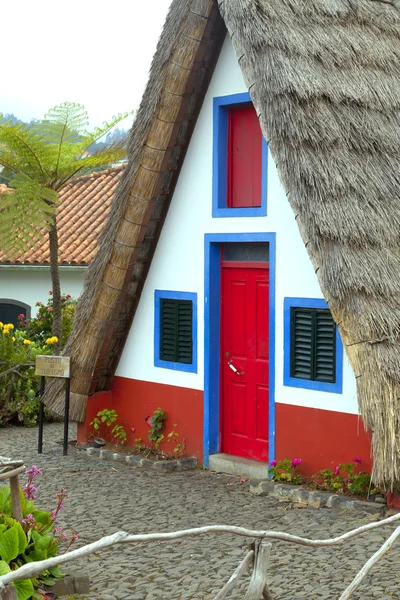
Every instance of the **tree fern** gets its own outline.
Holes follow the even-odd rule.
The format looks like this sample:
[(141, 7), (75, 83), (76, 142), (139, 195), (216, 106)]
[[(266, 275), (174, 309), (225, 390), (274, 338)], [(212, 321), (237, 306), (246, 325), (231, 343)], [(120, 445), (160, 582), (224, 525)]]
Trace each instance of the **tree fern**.
[(50, 261), (52, 269), (53, 303), (54, 319), (53, 334), (61, 340), (61, 302), (57, 291), (60, 287), (59, 282), (57, 252), (57, 228), (56, 219), (59, 193), (73, 177), (89, 172), (94, 168), (118, 161), (125, 155), (124, 140), (105, 147), (94, 154), (88, 156), (87, 152), (89, 147), (104, 136), (119, 123), (133, 113), (124, 113), (113, 117), (110, 122), (104, 122), (102, 127), (96, 127), (92, 133), (87, 130), (89, 120), (87, 112), (81, 104), (66, 102), (49, 110), (43, 119), (28, 125), (7, 120), (0, 113), (0, 163), (12, 177), (10, 184), (12, 191), (0, 194), (0, 249), (5, 250), (10, 259), (20, 256), (29, 248), (43, 241), (45, 235), (50, 235), (51, 243)]

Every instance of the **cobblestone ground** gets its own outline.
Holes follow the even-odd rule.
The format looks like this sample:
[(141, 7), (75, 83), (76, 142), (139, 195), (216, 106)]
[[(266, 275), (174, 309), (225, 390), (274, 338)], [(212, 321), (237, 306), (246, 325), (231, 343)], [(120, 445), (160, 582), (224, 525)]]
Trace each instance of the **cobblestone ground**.
[[(253, 528), (273, 529), (316, 538), (332, 537), (368, 522), (371, 517), (358, 513), (342, 513), (332, 509), (310, 510), (289, 509), (287, 504), (249, 495), (247, 484), (237, 479), (200, 470), (167, 474), (154, 473), (117, 463), (103, 462), (71, 449), (68, 457), (62, 457), (62, 447), (56, 443), (62, 440), (62, 424), (52, 424), (45, 427), (44, 452), (40, 457), (36, 452), (37, 430), (20, 428), (0, 429), (0, 454), (23, 459), (27, 465), (36, 464), (45, 472), (38, 483), (40, 508), (49, 509), (54, 506), (56, 490), (63, 486), (70, 492), (60, 524), (77, 530), (82, 535), (78, 544), (91, 542), (121, 529), (131, 533), (168, 531), (209, 524), (231, 524)], [(246, 552), (246, 540), (225, 534), (179, 540), (173, 543), (151, 543), (127, 546), (123, 545), (70, 564), (69, 572), (89, 575), (91, 583), (90, 600), (206, 600), (214, 598)], [(377, 532), (372, 532), (335, 548), (312, 549), (280, 542), (273, 542), (270, 582), (274, 600), (337, 599), (357, 571), (393, 530), (392, 525)], [(399, 548), (398, 544), (387, 555), (354, 595), (357, 600), (400, 598), (400, 571)], [(246, 580), (231, 596), (232, 600), (243, 599)], [(75, 439), (74, 426), (69, 439)]]

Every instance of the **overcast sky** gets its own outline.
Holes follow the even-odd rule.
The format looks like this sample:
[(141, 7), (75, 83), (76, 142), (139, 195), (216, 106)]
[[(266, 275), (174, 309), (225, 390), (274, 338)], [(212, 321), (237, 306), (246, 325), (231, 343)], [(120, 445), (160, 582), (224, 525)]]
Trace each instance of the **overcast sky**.
[[(42, 118), (48, 109), (65, 101), (78, 102), (84, 105), (89, 114), (91, 125), (99, 125), (116, 113), (137, 109), (147, 80), (150, 64), (171, 0), (34, 0), (1, 0), (1, 21), (0, 46), (3, 65), (0, 88), (0, 114), (13, 113), (20, 119)], [(119, 127), (129, 128), (131, 123), (124, 121)]]

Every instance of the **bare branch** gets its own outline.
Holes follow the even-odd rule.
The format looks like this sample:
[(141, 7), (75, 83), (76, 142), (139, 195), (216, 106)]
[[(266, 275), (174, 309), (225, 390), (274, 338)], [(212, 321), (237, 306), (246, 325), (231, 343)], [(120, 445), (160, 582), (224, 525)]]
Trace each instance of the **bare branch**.
[(26, 564), (14, 571), (0, 577), (0, 591), (4, 588), (5, 584), (22, 579), (36, 576), (44, 570), (87, 555), (118, 543), (129, 543), (174, 540), (189, 536), (216, 533), (226, 533), (265, 540), (272, 539), (296, 543), (307, 546), (329, 546), (340, 545), (346, 540), (371, 530), (400, 520), (400, 513), (384, 520), (363, 526), (335, 538), (320, 540), (314, 540), (281, 532), (257, 530), (252, 530), (240, 527), (223, 525), (207, 526), (173, 532), (144, 534), (133, 535), (126, 532), (118, 532), (63, 555), (41, 561)]
[(357, 588), (358, 588), (362, 581), (372, 568), (388, 551), (392, 546), (396, 540), (400, 537), (400, 527), (397, 527), (391, 535), (381, 547), (366, 563), (340, 597), (339, 600), (347, 600)]
[(228, 594), (233, 590), (237, 581), (240, 577), (249, 567), (252, 563), (254, 559), (254, 552), (252, 549), (245, 557), (241, 563), (238, 566), (221, 591), (217, 595), (214, 600), (222, 600), (226, 599)]

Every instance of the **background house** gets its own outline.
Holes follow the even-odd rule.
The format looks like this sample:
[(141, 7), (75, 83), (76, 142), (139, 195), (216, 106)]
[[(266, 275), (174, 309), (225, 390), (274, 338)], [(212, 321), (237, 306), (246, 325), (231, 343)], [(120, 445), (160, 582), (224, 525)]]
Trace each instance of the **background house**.
[[(97, 250), (97, 242), (104, 225), (115, 189), (124, 166), (119, 166), (77, 178), (64, 188), (60, 196), (60, 206), (57, 218), (59, 241), (59, 256), (61, 291), (75, 298), (80, 296), (86, 271)], [(29, 250), (11, 260), (0, 250), (0, 322), (16, 322), (17, 316), (22, 313), (29, 316), (33, 313), (36, 301), (46, 302), (51, 288), (51, 282), (49, 258), (49, 246), (47, 233), (42, 231)]]

